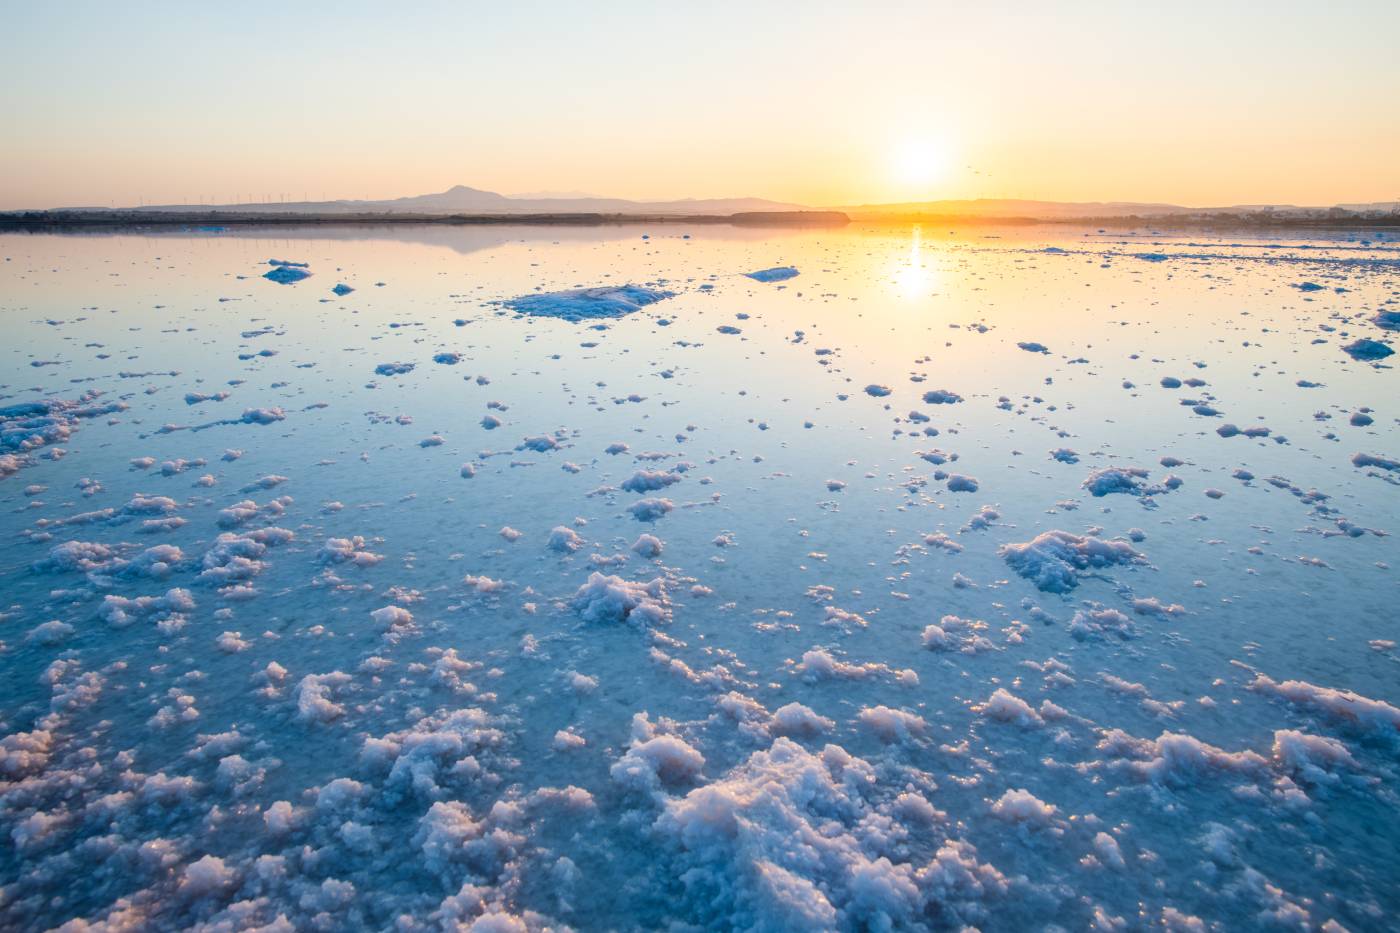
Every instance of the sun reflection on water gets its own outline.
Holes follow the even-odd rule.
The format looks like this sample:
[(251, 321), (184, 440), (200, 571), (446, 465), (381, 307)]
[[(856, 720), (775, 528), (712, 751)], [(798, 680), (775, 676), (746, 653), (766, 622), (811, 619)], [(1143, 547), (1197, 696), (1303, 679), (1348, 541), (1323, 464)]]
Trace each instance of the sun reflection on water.
[(896, 290), (903, 299), (910, 300), (924, 298), (933, 293), (939, 282), (939, 277), (937, 271), (929, 267), (927, 259), (924, 255), (922, 229), (920, 225), (914, 225), (911, 230), (907, 254), (901, 256), (897, 253), (891, 276)]

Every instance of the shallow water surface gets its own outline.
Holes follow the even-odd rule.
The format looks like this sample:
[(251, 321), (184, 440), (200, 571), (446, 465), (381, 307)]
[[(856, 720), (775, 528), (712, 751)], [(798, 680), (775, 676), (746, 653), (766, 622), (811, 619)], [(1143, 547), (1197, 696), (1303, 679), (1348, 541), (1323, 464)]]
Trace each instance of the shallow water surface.
[(1396, 649), (1400, 512), (1400, 391), (1390, 359), (1356, 359), (1343, 348), (1362, 338), (1390, 346), (1400, 299), (1400, 243), (1386, 234), (1128, 233), (1072, 227), (779, 231), (666, 227), (387, 228), (0, 236), (0, 508), (0, 736), (0, 926), (39, 931), (82, 920), (108, 928), (493, 929), (1271, 928), (1384, 929), (1400, 907), (1400, 652)]

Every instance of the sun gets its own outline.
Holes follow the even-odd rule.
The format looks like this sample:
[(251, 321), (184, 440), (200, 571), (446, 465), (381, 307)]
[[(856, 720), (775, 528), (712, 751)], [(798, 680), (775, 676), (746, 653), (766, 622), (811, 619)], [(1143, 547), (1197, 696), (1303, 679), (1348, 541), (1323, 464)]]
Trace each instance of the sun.
[(946, 142), (932, 137), (922, 137), (904, 140), (894, 147), (890, 155), (890, 165), (892, 180), (902, 188), (917, 193), (944, 179), (951, 166), (951, 152)]

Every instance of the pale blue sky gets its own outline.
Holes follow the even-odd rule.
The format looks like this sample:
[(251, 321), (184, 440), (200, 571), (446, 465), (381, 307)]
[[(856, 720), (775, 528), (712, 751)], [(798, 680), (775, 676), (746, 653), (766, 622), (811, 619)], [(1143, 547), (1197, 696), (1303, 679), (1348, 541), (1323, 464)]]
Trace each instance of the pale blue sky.
[(1323, 203), (1400, 198), (1400, 2), (1111, 4), (767, 3), (569, 3), (417, 4), (404, 12), (383, 4), (3, 3), (0, 208), (265, 197), (384, 197), (442, 189), (458, 183), (500, 191), (577, 190), (628, 197), (759, 195), (817, 204), (968, 196), (1157, 200), (1196, 204), (1255, 202)]

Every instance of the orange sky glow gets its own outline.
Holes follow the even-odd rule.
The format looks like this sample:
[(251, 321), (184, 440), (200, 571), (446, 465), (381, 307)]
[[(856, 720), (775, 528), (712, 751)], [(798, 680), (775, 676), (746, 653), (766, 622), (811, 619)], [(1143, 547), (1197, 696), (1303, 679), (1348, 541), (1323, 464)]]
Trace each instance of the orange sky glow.
[(685, 8), (654, 4), (421, 5), (395, 14), (378, 5), (307, 5), (290, 18), (280, 6), (30, 5), (12, 11), (0, 46), (6, 143), (0, 150), (0, 208), (392, 197), (466, 185), (505, 193), (563, 191), (643, 199), (756, 195), (817, 206), (976, 197), (1157, 201), (1200, 206), (1264, 203), (1324, 204), (1400, 199), (1400, 59), (1389, 46), (1400, 32), (1400, 4), (1355, 2), (1335, 5), (1184, 3), (1165, 10), (1120, 4), (708, 4)]

